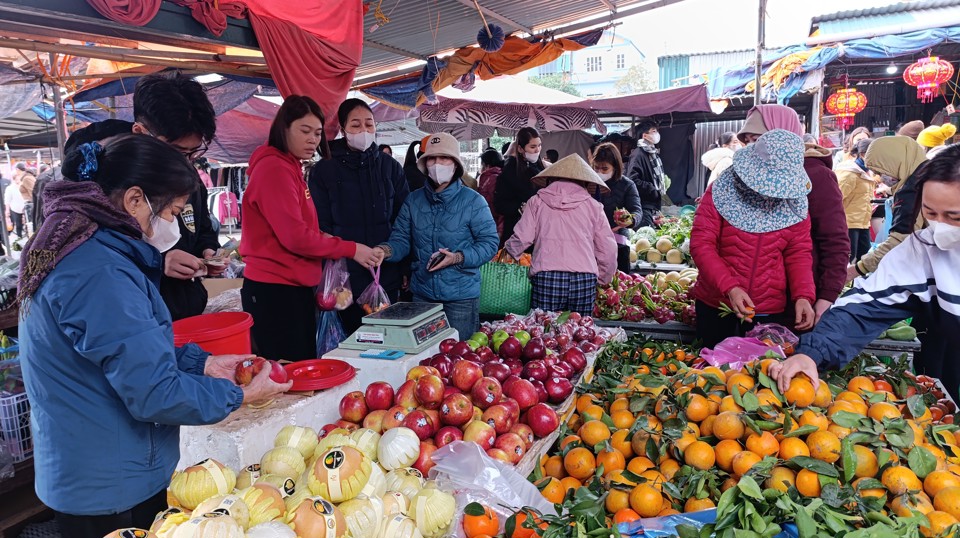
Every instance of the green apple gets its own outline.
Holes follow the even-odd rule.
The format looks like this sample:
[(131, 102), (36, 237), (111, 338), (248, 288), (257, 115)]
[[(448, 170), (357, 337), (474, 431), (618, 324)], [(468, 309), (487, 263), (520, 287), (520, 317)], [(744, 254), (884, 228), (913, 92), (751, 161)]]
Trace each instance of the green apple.
[(521, 344), (521, 346), (526, 346), (530, 339), (531, 339), (531, 335), (526, 331), (522, 330), (515, 332), (514, 336)]
[(486, 346), (489, 344), (489, 340), (486, 334), (481, 332), (476, 332), (468, 339), (475, 341), (481, 346)]
[(491, 341), (494, 352), (498, 352), (500, 345), (510, 336), (507, 332), (501, 329), (494, 332), (491, 337)]
[(475, 340), (471, 339), (466, 340), (466, 342), (472, 351), (476, 351), (480, 346), (481, 348), (481, 344)]

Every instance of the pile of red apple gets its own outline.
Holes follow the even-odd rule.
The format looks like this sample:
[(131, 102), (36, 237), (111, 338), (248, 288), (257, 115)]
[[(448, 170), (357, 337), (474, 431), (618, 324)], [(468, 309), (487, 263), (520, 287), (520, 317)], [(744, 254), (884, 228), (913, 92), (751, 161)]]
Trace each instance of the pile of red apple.
[[(540, 325), (536, 325), (536, 316), (525, 321), (515, 316), (494, 326), (488, 325), (465, 341), (447, 340), (441, 342), (439, 352), (408, 372), (406, 381), (396, 390), (386, 382), (373, 382), (364, 392), (356, 391), (346, 395), (340, 403), (341, 426), (360, 425), (381, 432), (397, 427), (405, 427), (414, 431), (421, 440), (421, 452), (429, 452), (457, 440), (471, 441), (483, 447), (491, 457), (516, 465), (536, 439), (545, 437), (559, 428), (559, 418), (553, 406), (565, 402), (573, 394), (573, 380), (587, 368), (587, 360), (583, 347), (595, 352), (595, 339), (600, 338), (591, 326), (579, 326), (584, 317), (565, 322), (578, 325), (564, 329), (558, 323), (552, 330), (544, 331), (543, 318)], [(572, 337), (562, 347), (556, 338), (582, 329), (580, 340)]]

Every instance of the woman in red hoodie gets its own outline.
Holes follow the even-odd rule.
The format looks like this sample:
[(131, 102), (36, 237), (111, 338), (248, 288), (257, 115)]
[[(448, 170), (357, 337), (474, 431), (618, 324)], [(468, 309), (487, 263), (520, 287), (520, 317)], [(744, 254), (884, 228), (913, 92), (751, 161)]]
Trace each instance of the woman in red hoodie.
[(318, 148), (325, 159), (330, 155), (323, 129), (324, 117), (317, 103), (308, 97), (295, 95), (287, 97), (272, 123), (267, 144), (260, 147), (251, 155), (249, 170), (250, 180), (242, 201), (242, 240), (240, 250), (246, 264), (242, 296), (243, 309), (255, 318), (252, 333), (259, 355), (272, 360), (284, 359), (294, 361), (316, 358), (316, 310), (314, 289), (321, 281), (323, 260), (347, 257), (368, 268), (376, 266), (380, 260), (369, 247), (325, 234), (319, 230), (317, 214), (302, 170), (301, 161), (313, 158)]
[[(812, 245), (807, 196), (811, 186), (803, 167), (804, 147), (800, 137), (784, 130), (772, 130), (734, 155), (733, 162), (706, 191), (696, 213), (691, 234), (691, 254), (700, 271), (700, 278), (691, 291), (696, 301), (697, 335), (709, 349), (729, 336), (742, 336), (749, 328), (751, 322), (763, 319), (779, 322), (792, 298), (795, 303), (795, 316), (789, 318), (801, 330), (813, 327), (815, 291), (812, 268)], [(731, 309), (735, 315), (725, 315), (724, 309)]]

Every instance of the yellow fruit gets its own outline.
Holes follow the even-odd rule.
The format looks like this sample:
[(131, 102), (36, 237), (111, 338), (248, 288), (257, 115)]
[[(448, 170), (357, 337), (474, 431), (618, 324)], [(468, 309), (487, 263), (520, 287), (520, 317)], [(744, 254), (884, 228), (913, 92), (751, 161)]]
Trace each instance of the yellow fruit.
[(810, 451), (803, 439), (795, 438), (784, 438), (780, 443), (778, 454), (779, 458), (785, 461), (797, 456), (810, 456)]
[(805, 469), (801, 469), (797, 474), (795, 482), (796, 487), (800, 494), (809, 497), (818, 497), (821, 492), (821, 487), (818, 474), (812, 471)]
[(921, 535), (928, 538), (939, 537), (944, 536), (950, 527), (958, 524), (958, 520), (949, 513), (941, 511), (933, 511), (925, 515), (931, 525), (920, 527)]
[(755, 464), (760, 462), (762, 458), (756, 454), (750, 451), (742, 451), (733, 458), (732, 465), (734, 473), (738, 476), (744, 476)]
[[(902, 495), (910, 491), (922, 491), (923, 487), (922, 482), (911, 469), (903, 466), (893, 466), (887, 468), (882, 474), (881, 481), (886, 488), (894, 495)], [(960, 492), (960, 487), (957, 491)]]
[(710, 509), (716, 507), (715, 503), (710, 498), (698, 499), (691, 497), (684, 503), (684, 512), (687, 513)]
[(947, 487), (938, 492), (934, 499), (933, 504), (936, 510), (945, 512), (956, 518), (960, 519), (960, 487)]
[(716, 460), (716, 465), (721, 469), (730, 473), (733, 470), (732, 463), (735, 456), (741, 452), (743, 448), (737, 440), (724, 440), (719, 442), (715, 448)]
[(840, 457), (841, 443), (839, 438), (834, 433), (818, 431), (810, 434), (807, 439), (807, 445), (810, 451), (811, 457), (829, 463), (835, 463)]
[(661, 511), (664, 501), (660, 492), (651, 486), (646, 484), (642, 484), (635, 487), (629, 495), (629, 501), (630, 507), (642, 517), (654, 517)]
[(749, 435), (746, 441), (746, 449), (758, 455), (762, 458), (768, 456), (772, 456), (778, 453), (779, 449), (779, 444), (772, 433), (765, 431), (758, 435), (754, 433)]
[(924, 494), (917, 495), (901, 495), (894, 498), (890, 503), (890, 508), (893, 513), (900, 517), (909, 517), (913, 516), (915, 511), (923, 514), (927, 514), (934, 511), (934, 507)]
[(713, 435), (721, 440), (736, 439), (740, 439), (744, 434), (745, 427), (738, 414), (731, 412), (721, 412), (713, 422), (712, 427)]
[(790, 486), (796, 486), (796, 475), (792, 470), (785, 467), (774, 467), (771, 471), (770, 476), (765, 483), (766, 487), (775, 489), (782, 492), (787, 492)]
[(942, 490), (948, 487), (960, 487), (960, 477), (948, 471), (933, 471), (924, 478), (923, 485), (923, 491), (933, 498)]
[(875, 454), (869, 448), (859, 445), (855, 445), (853, 449), (857, 460), (855, 472), (855, 477), (870, 478), (875, 477), (879, 469), (878, 464), (878, 460)]

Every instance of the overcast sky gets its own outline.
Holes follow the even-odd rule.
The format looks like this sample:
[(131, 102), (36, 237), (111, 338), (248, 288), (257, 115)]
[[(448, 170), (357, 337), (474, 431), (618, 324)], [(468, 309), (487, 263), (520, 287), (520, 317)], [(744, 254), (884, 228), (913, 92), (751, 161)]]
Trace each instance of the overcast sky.
[[(758, 7), (758, 0), (686, 0), (677, 4), (657, 9), (624, 19), (616, 31), (631, 39), (653, 63), (657, 57), (665, 55), (737, 50), (756, 47)], [(811, 17), (841, 11), (883, 6), (894, 4), (897, 0), (768, 0), (767, 13), (767, 47), (777, 47), (800, 43), (808, 36)]]

